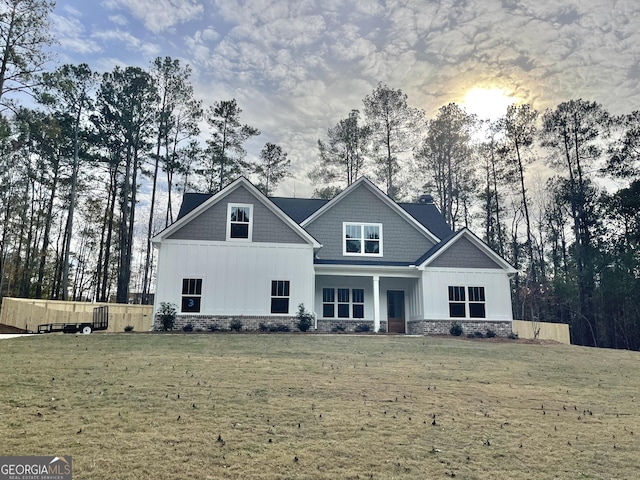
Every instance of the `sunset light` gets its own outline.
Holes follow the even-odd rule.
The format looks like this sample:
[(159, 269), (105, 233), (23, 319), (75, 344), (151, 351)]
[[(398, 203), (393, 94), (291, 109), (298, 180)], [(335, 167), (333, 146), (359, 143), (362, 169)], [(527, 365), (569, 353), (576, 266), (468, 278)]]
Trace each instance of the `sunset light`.
[(468, 113), (476, 114), (481, 119), (488, 119), (493, 121), (506, 114), (507, 107), (512, 104), (519, 102), (518, 98), (507, 95), (504, 90), (495, 88), (491, 89), (481, 88), (474, 88), (465, 95), (462, 105)]

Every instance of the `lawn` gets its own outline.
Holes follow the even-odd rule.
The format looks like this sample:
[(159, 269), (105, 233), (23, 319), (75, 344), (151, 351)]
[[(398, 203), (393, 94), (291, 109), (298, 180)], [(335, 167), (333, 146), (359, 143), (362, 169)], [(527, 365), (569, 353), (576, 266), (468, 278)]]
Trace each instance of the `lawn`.
[(331, 479), (549, 479), (636, 479), (640, 477), (640, 377), (638, 373), (639, 353), (567, 346), (428, 337), (274, 334), (95, 334), (87, 336), (49, 335), (0, 341), (0, 443), (3, 455), (72, 455), (75, 479), (274, 479), (278, 478)]

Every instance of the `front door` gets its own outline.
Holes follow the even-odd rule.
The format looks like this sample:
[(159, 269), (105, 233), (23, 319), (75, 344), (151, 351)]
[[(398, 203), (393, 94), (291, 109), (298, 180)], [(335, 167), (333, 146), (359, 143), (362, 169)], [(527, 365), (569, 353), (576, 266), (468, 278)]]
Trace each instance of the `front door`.
[(405, 333), (404, 299), (404, 291), (388, 290), (387, 295), (388, 329), (388, 333)]

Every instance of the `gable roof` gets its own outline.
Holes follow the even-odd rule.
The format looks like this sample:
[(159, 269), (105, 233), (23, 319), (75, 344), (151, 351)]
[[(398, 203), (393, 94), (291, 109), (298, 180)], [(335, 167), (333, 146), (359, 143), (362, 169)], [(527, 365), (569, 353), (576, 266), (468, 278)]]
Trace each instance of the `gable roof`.
[(398, 205), (402, 208), (421, 224), (425, 226), (430, 231), (442, 240), (453, 233), (443, 216), (434, 203), (399, 203)]
[[(452, 233), (443, 216), (433, 203), (426, 204), (410, 203), (398, 203), (400, 207), (424, 227), (441, 239), (449, 237)], [(299, 224), (333, 200), (283, 197), (268, 197), (273, 203), (292, 219)], [(193, 193), (185, 193), (176, 221), (179, 220), (213, 196), (215, 194)]]
[(329, 200), (321, 199), (308, 199), (298, 198), (276, 197), (269, 197), (271, 201), (275, 204), (287, 214), (296, 222), (300, 223), (326, 204)]
[(245, 188), (260, 202), (282, 220), (301, 237), (316, 248), (323, 246), (310, 234), (305, 230), (295, 221), (272, 202), (258, 189), (248, 180), (244, 177), (240, 177), (215, 194), (189, 194), (188, 198), (183, 199), (183, 204), (180, 209), (177, 220), (171, 225), (152, 238), (152, 242), (156, 243), (168, 237), (192, 220), (205, 210), (214, 205), (224, 198), (232, 192), (241, 187)]
[(360, 177), (353, 183), (330, 201), (328, 202), (313, 213), (300, 224), (305, 227), (322, 215), (345, 198), (353, 191), (358, 188), (366, 188), (369, 190), (394, 211), (421, 232), (428, 238), (435, 243), (440, 242), (440, 238), (426, 225), (423, 224), (411, 215), (397, 203), (385, 194), (369, 180), (365, 177)]
[(421, 269), (427, 267), (445, 252), (458, 242), (461, 238), (465, 238), (471, 242), (474, 246), (480, 250), (496, 264), (512, 275), (518, 272), (510, 263), (495, 252), (485, 243), (469, 230), (465, 227), (459, 231), (450, 235), (432, 248), (416, 261), (416, 266)]
[(205, 194), (203, 193), (184, 193), (183, 196), (182, 202), (176, 221), (180, 220), (182, 218), (214, 195), (210, 193)]

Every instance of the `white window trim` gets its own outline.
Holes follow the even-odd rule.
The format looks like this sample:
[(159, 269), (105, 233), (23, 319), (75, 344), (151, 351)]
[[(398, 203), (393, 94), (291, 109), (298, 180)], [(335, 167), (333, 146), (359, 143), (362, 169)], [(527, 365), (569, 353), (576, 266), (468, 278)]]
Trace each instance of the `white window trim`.
[[(343, 256), (354, 256), (379, 257), (383, 257), (383, 225), (380, 223), (372, 223), (350, 222), (343, 222), (342, 236)], [(379, 231), (379, 253), (365, 253), (364, 248), (363, 227), (367, 226), (371, 226), (378, 227)], [(360, 238), (362, 253), (347, 252), (346, 245), (347, 245), (346, 238), (346, 230), (347, 226), (358, 226), (361, 230), (361, 236)]]
[[(226, 219), (226, 241), (250, 242), (252, 241), (253, 219), (253, 204), (229, 203), (228, 205)], [(231, 238), (231, 212), (233, 207), (249, 208), (249, 214), (248, 238)]]
[[(470, 285), (472, 286), (467, 286), (467, 308), (468, 318), (473, 319), (486, 319), (487, 315), (486, 308), (487, 310), (486, 293), (486, 288), (483, 286), (476, 286)], [(484, 316), (480, 317), (471, 317), (471, 304), (482, 304), (484, 307)], [(471, 300), (471, 295), (469, 290), (475, 288), (481, 289), (485, 300)]]
[[(321, 318), (335, 320), (365, 320), (364, 311), (365, 313), (366, 299), (366, 292), (364, 288), (360, 287), (323, 287), (323, 289), (332, 289), (334, 292), (334, 302), (324, 302), (324, 297), (321, 303), (322, 307), (322, 314)], [(338, 302), (338, 290), (343, 289), (349, 290), (349, 302)], [(338, 309), (340, 304), (344, 304), (349, 306), (349, 317), (338, 317)], [(334, 317), (324, 317), (324, 305), (334, 305)], [(353, 316), (353, 305), (363, 305), (363, 318)], [(353, 297), (353, 290), (363, 290), (363, 302), (354, 302)]]
[[(277, 296), (279, 295), (273, 296), (271, 293), (269, 296), (269, 303), (268, 307), (269, 315), (279, 316), (286, 315), (291, 315), (291, 285), (292, 281), (289, 279), (276, 278), (272, 278), (269, 283), (272, 290), (273, 282), (289, 282), (289, 295), (285, 296)], [(284, 298), (288, 299), (287, 313), (271, 313), (272, 300), (275, 298), (280, 299), (284, 299)]]
[[(465, 309), (465, 317), (453, 317), (449, 315), (449, 318), (454, 320), (458, 319), (475, 320), (487, 320), (487, 314), (486, 287), (482, 285), (448, 285), (447, 290), (447, 299), (448, 297), (448, 287), (459, 287), (463, 288), (465, 297), (465, 301), (448, 300), (447, 305), (448, 309), (452, 303), (463, 304)], [(479, 288), (483, 289), (485, 299), (482, 301), (471, 301), (470, 296), (471, 298), (470, 291), (471, 288)], [(471, 304), (483, 304), (485, 313), (484, 317), (471, 317)]]
[[(200, 298), (200, 308), (199, 312), (184, 312), (188, 314), (191, 313), (201, 313), (203, 308), (202, 304), (203, 296), (202, 292), (205, 286), (205, 280), (204, 276), (193, 276), (189, 277), (184, 277), (180, 278), (180, 289), (181, 293), (180, 298), (180, 312), (183, 313), (182, 306), (182, 301), (184, 297), (196, 297)], [(200, 294), (195, 293), (191, 294), (182, 292), (182, 288), (184, 280), (201, 280), (201, 290)]]

